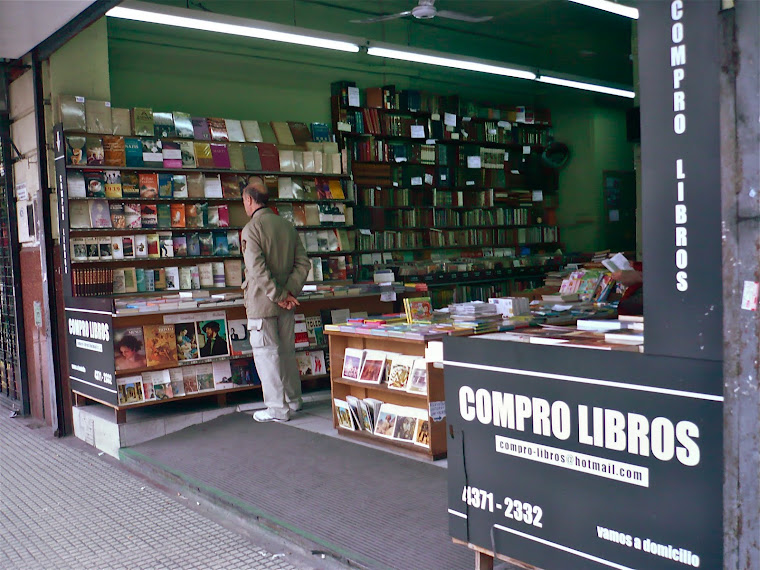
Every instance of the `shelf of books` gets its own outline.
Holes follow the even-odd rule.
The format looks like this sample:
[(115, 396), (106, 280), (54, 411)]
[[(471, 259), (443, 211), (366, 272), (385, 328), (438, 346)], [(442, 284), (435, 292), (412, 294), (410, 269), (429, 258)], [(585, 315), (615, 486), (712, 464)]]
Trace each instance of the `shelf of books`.
[(194, 117), (182, 112), (154, 112), (151, 108), (113, 109), (108, 102), (63, 95), (60, 99), (61, 123), (54, 128), (55, 159), (70, 382), (77, 399), (94, 400), (115, 408), (118, 421), (125, 421), (127, 409), (211, 395), (222, 401), (228, 393), (256, 388), (257, 376), (248, 339), (241, 287), (243, 275), (240, 232), (248, 220), (242, 204), (242, 190), (251, 175), (261, 175), (269, 189), (272, 210), (293, 222), (313, 264), (297, 321), (296, 357), (303, 382), (327, 381), (329, 368), (325, 339), (321, 335), (322, 319), (331, 320), (333, 310), (393, 310), (395, 304), (374, 285), (352, 286), (354, 274), (353, 186), (329, 125), (323, 123), (271, 122)]
[[(506, 268), (527, 261), (540, 270), (549, 254), (558, 248), (560, 239), (555, 217), (557, 173), (543, 165), (542, 152), (552, 137), (549, 111), (522, 107), (484, 106), (452, 96), (441, 96), (410, 89), (398, 91), (391, 85), (360, 90), (353, 82), (341, 81), (332, 84), (333, 126), (346, 156), (356, 195), (357, 258), (356, 267), (358, 278), (367, 278), (374, 269), (446, 259), (452, 261), (474, 257), (507, 257)], [(448, 286), (454, 290), (458, 284), (452, 280)], [(465, 286), (470, 293), (477, 294), (475, 289)], [(543, 254), (544, 259), (528, 259)]]
[(444, 401), (443, 369), (425, 359), (426, 340), (401, 339), (332, 331), (328, 331), (330, 359), (337, 364), (332, 367), (330, 375), (333, 400), (334, 424), (341, 435), (371, 440), (376, 443), (402, 448), (409, 452), (423, 455), (431, 459), (446, 457), (445, 420), (438, 412)]

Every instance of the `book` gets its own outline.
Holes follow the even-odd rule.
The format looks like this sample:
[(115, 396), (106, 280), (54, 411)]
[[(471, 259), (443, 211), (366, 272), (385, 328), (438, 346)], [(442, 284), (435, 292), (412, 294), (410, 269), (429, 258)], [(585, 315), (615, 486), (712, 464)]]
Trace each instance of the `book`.
[(83, 198), (87, 197), (86, 188), (84, 177), (81, 172), (67, 172), (67, 188), (68, 198)]
[(227, 389), (235, 387), (235, 383), (233, 382), (232, 375), (231, 365), (229, 360), (225, 360), (221, 361), (216, 361), (212, 363), (213, 376), (215, 389)]
[(158, 180), (157, 193), (159, 198), (173, 198), (173, 175), (165, 173), (158, 173)]
[(196, 203), (194, 204), (186, 204), (186, 226), (189, 228), (202, 228), (207, 226), (208, 214), (208, 203)]
[(395, 431), (397, 416), (397, 407), (383, 402), (379, 410), (375, 424), (374, 434), (378, 436), (392, 439)]
[(358, 380), (364, 358), (365, 351), (360, 349), (346, 348), (344, 352), (344, 356), (342, 372), (342, 378), (350, 380)]
[(237, 359), (231, 362), (231, 366), (232, 380), (233, 384), (240, 386), (251, 385), (260, 385), (260, 380), (257, 373), (252, 359)]
[(111, 242), (111, 248), (113, 259), (117, 260), (124, 259), (123, 242), (123, 236), (113, 236), (110, 238)]
[(237, 171), (241, 171), (245, 170), (245, 163), (244, 159), (243, 154), (242, 144), (238, 143), (231, 143), (227, 145), (227, 149), (229, 157), (230, 167), (233, 170)]
[(239, 230), (227, 230), (227, 239), (229, 255), (241, 255), (240, 241), (240, 237)]
[(154, 199), (158, 198), (158, 175), (155, 173), (148, 173), (140, 172), (138, 176), (140, 192), (140, 198), (149, 199)]
[(198, 267), (200, 288), (210, 288), (214, 287), (213, 268), (211, 263), (202, 263), (198, 265)]
[(234, 174), (221, 174), (220, 176), (222, 192), (222, 196), (225, 198), (241, 198), (241, 178)]
[(105, 261), (112, 259), (112, 247), (111, 238), (107, 236), (98, 238), (99, 259)]
[(320, 315), (314, 316), (307, 316), (305, 320), (308, 342), (311, 347), (325, 345), (324, 332)]
[(275, 135), (278, 144), (288, 146), (292, 146), (296, 144), (294, 140), (287, 122), (271, 121), (270, 125)]
[(245, 142), (245, 137), (242, 124), (240, 120), (232, 119), (224, 119), (226, 130), (228, 136), (228, 140), (234, 142)]
[(171, 112), (162, 112), (154, 111), (153, 116), (154, 131), (153, 134), (156, 138), (173, 138), (177, 136), (177, 132), (174, 123), (174, 119)]
[(229, 351), (227, 339), (226, 319), (212, 319), (197, 323), (196, 331), (198, 342), (199, 355), (201, 358), (206, 357), (228, 355)]
[(211, 140), (218, 141), (228, 141), (229, 137), (227, 132), (226, 127), (225, 119), (221, 118), (208, 118), (208, 124), (211, 136)]
[(304, 204), (294, 203), (292, 205), (293, 217), (293, 221), (294, 225), (298, 226), (302, 226), (306, 225), (306, 215), (305, 211)]
[(212, 364), (200, 364), (195, 366), (198, 391), (214, 390), (214, 381), (213, 368)]
[(187, 183), (187, 193), (189, 198), (203, 198), (205, 191), (205, 177), (203, 173), (190, 173), (186, 175)]
[(87, 257), (89, 261), (95, 261), (99, 260), (99, 241), (97, 237), (89, 237), (85, 239), (87, 250)]
[(187, 256), (200, 256), (200, 240), (199, 233), (195, 232), (186, 235), (187, 242)]
[(89, 201), (90, 227), (95, 228), (111, 228), (112, 225), (108, 200), (102, 199), (94, 199)]
[(390, 369), (387, 376), (387, 384), (389, 389), (404, 390), (405, 391), (412, 367), (415, 361), (415, 357), (406, 355), (397, 355), (392, 360)]
[(86, 137), (81, 135), (66, 135), (66, 162), (70, 165), (87, 165)]
[(417, 418), (412, 415), (407, 415), (406, 410), (410, 410), (410, 408), (404, 407), (399, 407), (399, 412), (398, 412), (393, 434), (393, 439), (401, 441), (412, 442), (414, 437), (417, 419)]
[(338, 426), (342, 428), (354, 431), (359, 427), (355, 425), (350, 408), (346, 401), (334, 397), (334, 406), (336, 415), (338, 422)]
[(179, 290), (188, 290), (192, 289), (192, 272), (190, 266), (180, 266), (179, 269)]
[(157, 205), (153, 204), (143, 203), (141, 206), (141, 220), (142, 228), (147, 229), (158, 228), (158, 214)]
[(125, 278), (125, 273), (123, 268), (117, 268), (113, 270), (112, 282), (113, 286), (113, 294), (119, 294), (126, 293)]
[(69, 221), (71, 229), (83, 229), (90, 228), (90, 214), (88, 201), (81, 200), (83, 201), (78, 201), (70, 202), (69, 207)]
[(148, 249), (147, 234), (138, 234), (133, 237), (134, 241), (134, 249), (136, 258), (148, 258)]
[(279, 156), (277, 147), (273, 144), (269, 143), (256, 143), (261, 164), (260, 170), (276, 172), (280, 171)]
[(162, 143), (160, 139), (146, 138), (141, 139), (143, 155), (143, 166), (159, 168), (164, 167), (162, 149)]
[(225, 256), (229, 255), (229, 250), (227, 240), (226, 232), (213, 232), (213, 251), (212, 255), (217, 256)]
[(296, 145), (303, 145), (307, 142), (312, 142), (312, 135), (308, 126), (304, 122), (288, 121), (287, 124), (291, 134), (292, 139)]
[(182, 168), (195, 168), (196, 166), (195, 149), (193, 141), (180, 141), (179, 144), (180, 147), (181, 165)]
[(108, 204), (110, 213), (111, 223), (111, 227), (118, 229), (126, 229), (126, 220), (124, 206), (125, 205), (121, 203), (111, 202)]
[(302, 348), (309, 347), (309, 342), (305, 319), (305, 315), (301, 314), (295, 314), (294, 332), (295, 334), (295, 348)]
[(159, 238), (159, 247), (160, 257), (165, 258), (169, 258), (174, 257), (173, 234), (170, 232), (161, 232), (158, 234)]
[(183, 391), (187, 395), (195, 393), (199, 391), (197, 380), (197, 366), (186, 366), (182, 368)]
[(252, 349), (249, 332), (247, 326), (247, 319), (233, 319), (228, 321), (228, 326), (230, 342), (230, 355), (234, 356), (238, 356), (251, 353)]
[(245, 170), (252, 171), (260, 171), (262, 168), (258, 147), (252, 144), (244, 144), (246, 145), (241, 145)]
[(132, 229), (138, 229), (142, 228), (142, 219), (141, 214), (142, 208), (140, 203), (130, 203), (132, 202), (124, 204), (125, 223), (127, 228)]
[(110, 134), (112, 131), (111, 109), (110, 102), (91, 99), (87, 98), (85, 101), (85, 109), (86, 131), (89, 133)]
[(103, 171), (95, 170), (93, 171), (88, 171), (83, 173), (85, 184), (87, 198), (105, 198), (105, 175)]
[(192, 128), (193, 127), (194, 138), (198, 140), (211, 140), (211, 136), (208, 122), (206, 118), (200, 117), (191, 117)]
[(213, 167), (220, 169), (228, 169), (231, 167), (227, 144), (219, 144), (211, 143), (210, 148), (212, 157)]
[(135, 327), (122, 328), (114, 330), (114, 362), (116, 371), (139, 369), (146, 367), (146, 355), (143, 331), (142, 327), (139, 326)]
[(243, 263), (241, 259), (224, 260), (224, 276), (226, 287), (241, 287), (243, 282)]
[(163, 168), (182, 168), (183, 166), (182, 154), (180, 142), (174, 141), (162, 141), (162, 152)]
[(85, 238), (70, 238), (71, 252), (71, 257), (73, 261), (87, 261), (87, 249), (86, 242)]
[(142, 143), (141, 139), (135, 138), (125, 138), (125, 161), (127, 167), (144, 167)]
[(147, 257), (155, 259), (160, 258), (159, 239), (159, 235), (156, 233), (152, 233), (150, 234), (146, 234), (147, 248)]
[(183, 379), (183, 374), (182, 369), (177, 367), (178, 368), (172, 368), (168, 370), (169, 375), (170, 379), (170, 383), (172, 392), (172, 397), (184, 396), (185, 395)]
[(185, 210), (185, 203), (174, 203), (170, 205), (170, 226), (173, 228), (184, 228), (186, 223)]
[(357, 380), (363, 382), (380, 383), (382, 379), (386, 360), (384, 351), (369, 350), (365, 350), (364, 360)]
[(312, 122), (310, 125), (311, 136), (313, 141), (318, 142), (329, 142), (332, 140), (331, 127), (326, 123), (316, 122)]
[(173, 114), (174, 125), (177, 137), (182, 138), (187, 138), (192, 139), (194, 136), (193, 124), (192, 123), (191, 116), (187, 113), (175, 111)]
[(104, 157), (104, 164), (107, 166), (116, 166), (121, 167), (126, 166), (126, 154), (124, 137), (111, 135), (107, 135), (102, 138)]
[(225, 271), (224, 262), (212, 262), (212, 271), (214, 287), (221, 288), (226, 287)]
[(121, 171), (104, 171), (104, 196), (107, 198), (121, 198), (122, 194)]
[(209, 198), (222, 198), (223, 196), (221, 181), (219, 175), (206, 175), (205, 178), (204, 197)]
[(243, 120), (241, 122), (244, 135), (246, 142), (263, 142), (262, 134), (259, 125), (257, 121), (253, 120)]
[(125, 267), (124, 270), (124, 287), (126, 293), (133, 293), (137, 292), (137, 286), (136, 269), (133, 267)]
[(300, 351), (295, 353), (296, 364), (301, 378), (313, 375), (312, 363), (311, 358), (308, 351)]
[(143, 328), (147, 366), (156, 366), (176, 363), (178, 359), (177, 347), (175, 335), (174, 325), (146, 325)]
[(59, 95), (59, 107), (62, 125), (64, 130), (69, 131), (81, 131), (83, 132), (87, 130), (85, 103), (85, 97), (70, 95)]
[(129, 136), (133, 134), (132, 129), (130, 108), (119, 108), (111, 107), (111, 116), (112, 126), (111, 135)]
[[(168, 370), (162, 370), (144, 373), (143, 376), (149, 375), (153, 386), (154, 396), (156, 400), (165, 400), (174, 396), (173, 392), (170, 371)], [(145, 377), (143, 381), (145, 382)]]
[(175, 342), (177, 349), (177, 357), (178, 361), (184, 361), (195, 360), (199, 357), (195, 325), (195, 322), (181, 322), (173, 325), (174, 331)]
[(414, 362), (409, 377), (406, 388), (407, 391), (411, 393), (427, 394), (427, 363), (424, 358), (417, 358)]
[(406, 297), (404, 300), (404, 307), (408, 324), (421, 323), (429, 323), (432, 321), (433, 311), (431, 301), (429, 297), (418, 297), (414, 298)]
[(188, 196), (187, 176), (179, 174), (174, 174), (172, 178), (172, 194), (174, 198), (187, 198)]
[(117, 238), (121, 240), (121, 246), (123, 254), (123, 259), (132, 259), (135, 257), (134, 240), (133, 236), (124, 235)]
[(311, 361), (313, 375), (322, 375), (328, 372), (326, 363), (325, 352), (322, 350), (318, 350), (314, 351), (308, 351)]
[(142, 377), (139, 375), (135, 376), (118, 377), (117, 381), (118, 401), (119, 405), (125, 405), (142, 402), (144, 398), (143, 393)]
[(138, 136), (154, 136), (153, 113), (152, 108), (144, 108), (136, 107), (132, 109), (132, 132)]
[(210, 143), (206, 142), (194, 142), (193, 145), (196, 164), (198, 168), (214, 168), (214, 162)]
[(139, 182), (139, 175), (135, 172), (121, 171), (121, 187), (122, 197), (127, 198), (132, 198), (139, 197), (140, 193)]

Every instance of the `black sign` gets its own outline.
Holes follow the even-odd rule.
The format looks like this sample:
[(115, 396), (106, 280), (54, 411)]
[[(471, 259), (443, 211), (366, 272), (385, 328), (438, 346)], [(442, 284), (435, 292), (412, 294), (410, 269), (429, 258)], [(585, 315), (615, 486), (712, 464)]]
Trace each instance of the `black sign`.
[(114, 366), (113, 326), (111, 312), (100, 306), (110, 305), (110, 299), (89, 299), (67, 298), (65, 302), (66, 327), (68, 344), (69, 374), (71, 389), (108, 404), (118, 405), (117, 387)]
[(671, 570), (687, 568), (722, 569), (722, 425), (721, 366), (719, 362), (571, 348), (538, 346), (484, 339), (450, 338), (444, 340), (447, 423), (451, 430), (448, 444), (449, 518), (452, 537), (545, 569), (596, 568)]
[(640, 66), (643, 255), (644, 283), (644, 306), (646, 325), (645, 349), (647, 353), (715, 360), (722, 360), (722, 282), (719, 122), (719, 57), (718, 24), (719, 0), (673, 0), (638, 3), (640, 11), (638, 34)]
[(58, 124), (54, 129), (54, 143), (55, 173), (56, 179), (55, 183), (58, 207), (59, 235), (61, 258), (61, 264), (63, 275), (62, 281), (64, 297), (72, 297), (72, 290), (71, 253), (69, 239), (69, 215), (67, 182), (65, 137), (62, 125)]

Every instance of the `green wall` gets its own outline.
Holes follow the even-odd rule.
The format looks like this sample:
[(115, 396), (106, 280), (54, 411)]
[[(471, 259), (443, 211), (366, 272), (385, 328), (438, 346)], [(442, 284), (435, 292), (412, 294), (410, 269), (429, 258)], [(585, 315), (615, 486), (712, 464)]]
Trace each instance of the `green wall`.
[(625, 111), (630, 102), (532, 82), (384, 60), (361, 54), (346, 54), (202, 32), (192, 32), (133, 22), (108, 20), (108, 56), (112, 105), (119, 107), (149, 106), (158, 110), (181, 110), (195, 115), (262, 120), (330, 121), (329, 85), (331, 81), (351, 79), (361, 88), (391, 83), (400, 88), (411, 87), (443, 94), (455, 93), (480, 102), (547, 107), (551, 109), (556, 139), (569, 145), (573, 156), (560, 176), (560, 197), (558, 215), (562, 239), (568, 251), (590, 251), (604, 248), (601, 227), (603, 208), (601, 198), (602, 170), (633, 170), (632, 146), (625, 142)]

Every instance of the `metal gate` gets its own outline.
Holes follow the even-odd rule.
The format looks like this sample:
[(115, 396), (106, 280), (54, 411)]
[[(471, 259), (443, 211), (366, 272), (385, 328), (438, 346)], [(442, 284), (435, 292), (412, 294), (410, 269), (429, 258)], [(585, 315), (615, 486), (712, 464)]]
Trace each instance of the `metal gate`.
[(12, 167), (12, 143), (10, 137), (10, 114), (8, 93), (9, 77), (9, 68), (0, 61), (0, 403), (6, 403), (22, 414), (29, 414), (29, 406), (24, 346), (21, 290), (18, 278), (20, 274), (17, 233), (17, 225)]

